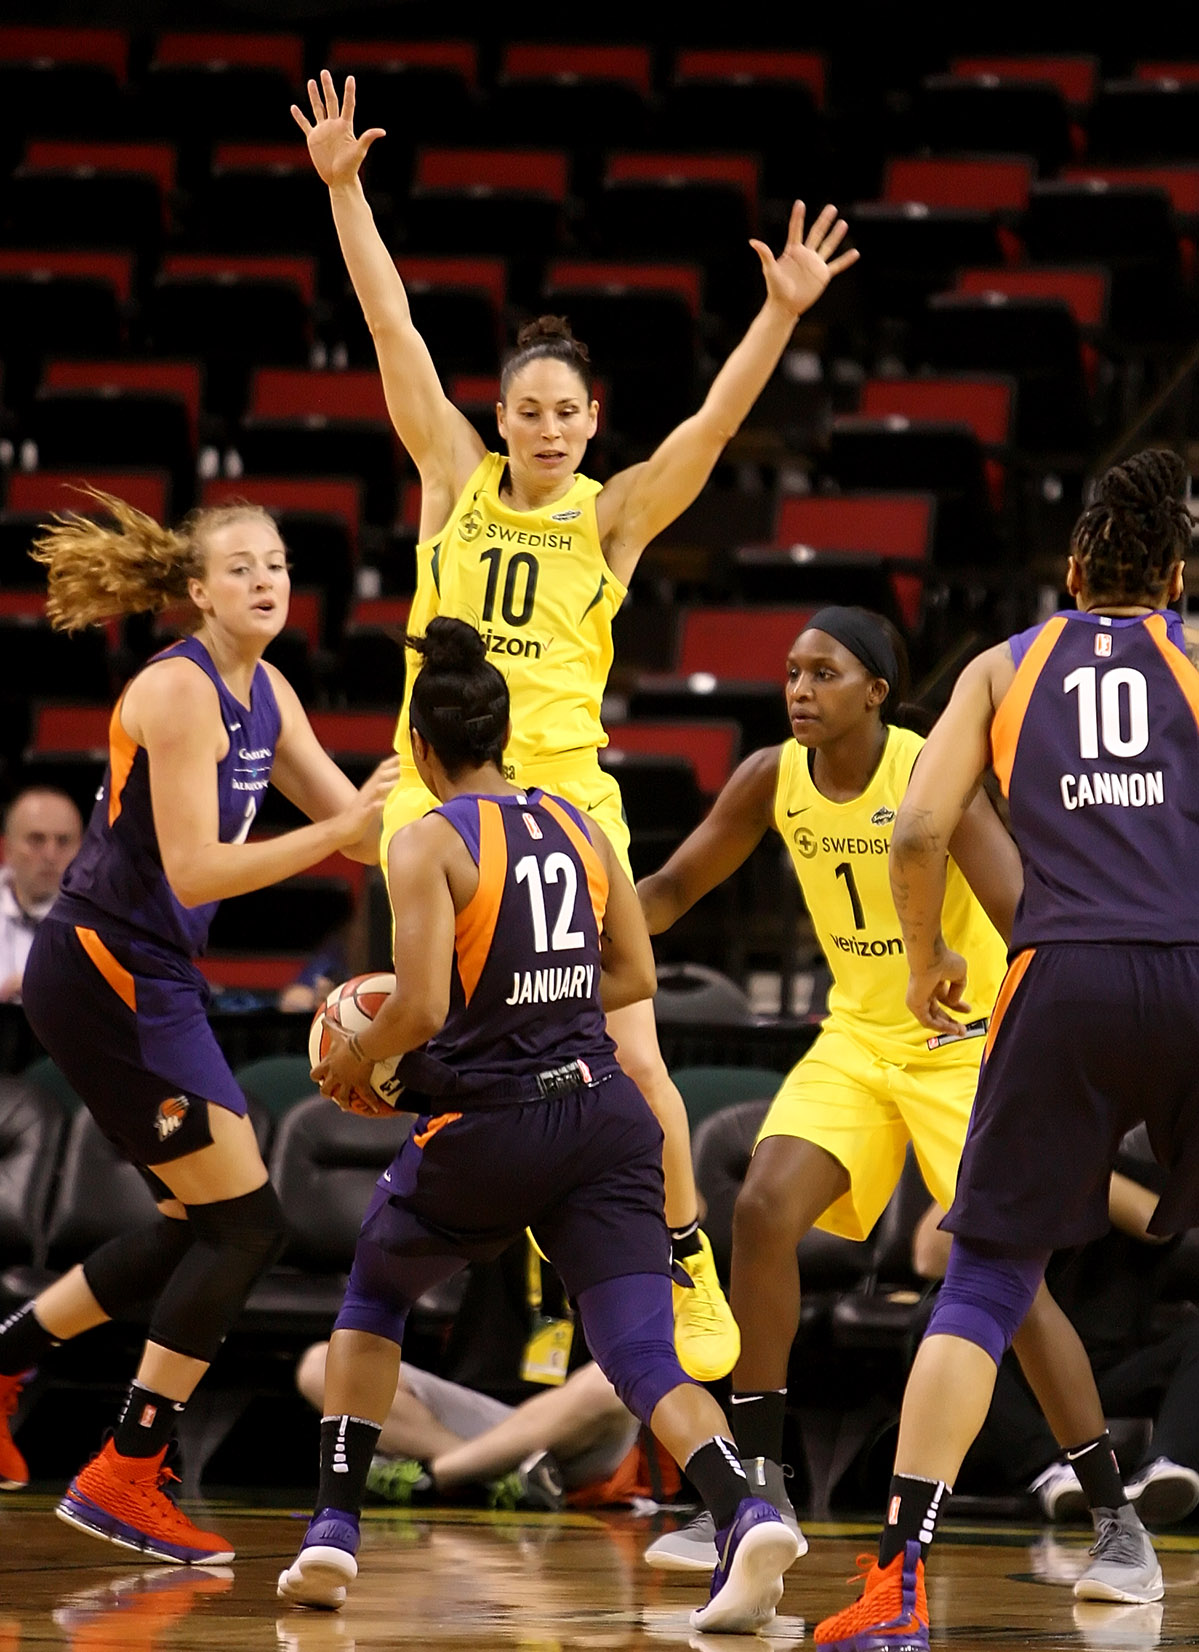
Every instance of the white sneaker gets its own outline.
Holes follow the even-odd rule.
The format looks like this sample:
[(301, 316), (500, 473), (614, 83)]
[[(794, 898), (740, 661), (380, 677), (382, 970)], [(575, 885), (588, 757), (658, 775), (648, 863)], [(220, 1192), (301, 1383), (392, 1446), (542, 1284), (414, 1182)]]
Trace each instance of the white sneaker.
[(1173, 1524), (1186, 1518), (1199, 1504), (1199, 1474), (1189, 1467), (1176, 1463), (1165, 1457), (1159, 1457), (1146, 1467), (1139, 1470), (1126, 1487), (1126, 1494), (1145, 1523), (1152, 1526)]
[(1044, 1518), (1053, 1523), (1069, 1520), (1085, 1520), (1089, 1512), (1086, 1499), (1075, 1471), (1066, 1463), (1056, 1459), (1031, 1482), (1028, 1490), (1038, 1499)]
[(1117, 1510), (1097, 1509), (1092, 1513), (1097, 1538), (1090, 1551), (1091, 1563), (1073, 1586), (1076, 1599), (1134, 1604), (1146, 1604), (1160, 1601), (1164, 1593), (1162, 1572), (1150, 1538), (1133, 1508), (1126, 1504)]

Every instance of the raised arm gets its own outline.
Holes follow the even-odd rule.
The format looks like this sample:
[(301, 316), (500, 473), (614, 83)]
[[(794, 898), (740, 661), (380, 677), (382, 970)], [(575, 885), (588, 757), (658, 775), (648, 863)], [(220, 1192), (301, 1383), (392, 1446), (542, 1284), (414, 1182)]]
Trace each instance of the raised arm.
[(358, 137), (354, 134), (355, 82), (349, 75), (340, 104), (330, 73), (322, 71), (320, 84), (308, 82), (313, 121), (294, 105), (290, 111), (306, 137), (314, 167), (329, 189), (334, 221), (345, 263), (376, 348), (388, 409), (396, 431), (421, 474), (425, 511), (445, 518), (486, 449), (470, 422), (447, 399), (424, 341), (413, 324), (408, 298), (394, 262), (380, 236), (362, 188), (358, 171), (371, 145), (386, 133), (375, 127)]
[(216, 768), (228, 741), (214, 685), (188, 660), (165, 660), (144, 670), (126, 692), (119, 715), (125, 731), (147, 750), (152, 808), (162, 866), (174, 895), (185, 906), (192, 907), (259, 889), (309, 868), (331, 853), (376, 833), (389, 786), (376, 775), (361, 791), (352, 792), (337, 811), (315, 824), (255, 843), (227, 843), (220, 840)]
[(946, 711), (935, 726), (917, 762), (895, 822), (889, 864), (892, 891), (903, 934), (910, 972), (907, 1004), (921, 1023), (942, 1033), (960, 1030), (960, 1024), (944, 1006), (967, 1010), (962, 998), (966, 972), (965, 960), (947, 947), (941, 929), (947, 854), (990, 759), (989, 733), (993, 712), (993, 669), (1007, 649), (1000, 647), (978, 657), (962, 672)]
[(605, 488), (598, 501), (600, 533), (607, 562), (618, 579), (627, 584), (646, 545), (693, 502), (706, 483), (722, 451), (739, 428), (777, 366), (798, 318), (818, 300), (832, 278), (858, 259), (856, 249), (836, 255), (847, 228), (831, 205), (822, 210), (805, 237), (805, 204), (797, 201), (792, 211), (786, 246), (777, 260), (763, 242), (750, 242), (761, 262), (767, 290), (764, 305), (716, 377), (700, 409), (676, 428), (647, 461), (619, 473)]
[(707, 892), (721, 883), (744, 863), (772, 824), (773, 799), (778, 777), (779, 748), (767, 748), (751, 755), (738, 768), (722, 790), (708, 815), (677, 849), (661, 870), (638, 881), (637, 890), (651, 935), (666, 931)]

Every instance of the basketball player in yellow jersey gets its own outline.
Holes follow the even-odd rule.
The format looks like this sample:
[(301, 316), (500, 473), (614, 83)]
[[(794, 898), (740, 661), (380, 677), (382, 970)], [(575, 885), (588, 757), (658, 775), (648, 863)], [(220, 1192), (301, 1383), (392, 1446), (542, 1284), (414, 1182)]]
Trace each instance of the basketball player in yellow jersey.
[[(786, 1078), (764, 1121), (734, 1213), (731, 1298), (743, 1345), (733, 1374), (732, 1419), (736, 1442), (754, 1488), (793, 1519), (781, 1466), (788, 1358), (799, 1323), (800, 1287), (796, 1246), (812, 1225), (859, 1241), (869, 1235), (897, 1184), (910, 1140), (929, 1190), (954, 1190), (989, 1017), (1005, 970), (1005, 943), (1022, 885), (1019, 855), (984, 794), (975, 796), (952, 842), (942, 928), (970, 964), (971, 1002), (963, 1035), (931, 1038), (906, 1008), (908, 968), (887, 874), (891, 829), (924, 740), (885, 719), (907, 686), (902, 641), (886, 623), (858, 608), (828, 608), (817, 614), (787, 655), (786, 697), (794, 740), (749, 756), (730, 780), (707, 817), (660, 870), (637, 885), (651, 933), (660, 933), (741, 865), (771, 827), (786, 842), (809, 913), (833, 976), (828, 1016), (810, 1050)], [(1017, 1351), (1060, 1444), (1080, 1444), (1104, 1433), (1102, 1412), (1081, 1344), (1055, 1303), (1043, 1292), (1018, 1339)], [(646, 1554), (651, 1564), (684, 1569), (712, 1564), (711, 1524), (703, 1517), (659, 1539)]]
[[(447, 400), (424, 341), (414, 328), (402, 281), (373, 221), (358, 176), (363, 157), (382, 131), (353, 132), (354, 81), (347, 77), (342, 104), (327, 72), (308, 85), (312, 119), (293, 106), (318, 174), (329, 187), (334, 220), (347, 268), (373, 337), (391, 418), (421, 477), (422, 497), (417, 589), (409, 627), (420, 632), (437, 612), (478, 625), (509, 682), (515, 738), (507, 757), (518, 782), (543, 785), (593, 813), (627, 865), (628, 832), (616, 783), (600, 771), (596, 751), (607, 742), (598, 713), (611, 657), (611, 621), (645, 546), (692, 503), (781, 358), (797, 320), (858, 254), (839, 250), (847, 227), (826, 207), (806, 233), (802, 203), (792, 213), (786, 247), (777, 259), (760, 241), (751, 243), (761, 262), (767, 292), (762, 308), (714, 381), (701, 408), (667, 437), (648, 461), (619, 472), (603, 488), (577, 474), (598, 416), (588, 352), (556, 317), (525, 329), (502, 369), (496, 422), (508, 454), (489, 454), (469, 420)], [(617, 1012), (608, 1022), (623, 1067), (644, 1093), (663, 1127), (667, 1217), (679, 1259), (697, 1288), (678, 1292), (678, 1353), (689, 1374), (706, 1381), (727, 1373), (736, 1357), (736, 1329), (719, 1290), (699, 1221), (685, 1109), (660, 1054), (650, 1000)], [(400, 782), (384, 816), (384, 855), (391, 833), (432, 806), (410, 762), (406, 706), (399, 719)]]

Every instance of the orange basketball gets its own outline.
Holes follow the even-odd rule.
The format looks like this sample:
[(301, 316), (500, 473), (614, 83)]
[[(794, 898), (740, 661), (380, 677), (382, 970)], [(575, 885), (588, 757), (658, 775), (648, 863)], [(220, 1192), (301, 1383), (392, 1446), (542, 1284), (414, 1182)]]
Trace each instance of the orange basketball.
[[(334, 988), (314, 1014), (310, 1028), (308, 1050), (311, 1066), (316, 1068), (329, 1054), (330, 1041), (326, 1018), (348, 1033), (361, 1033), (370, 1025), (379, 1009), (396, 986), (395, 976), (389, 971), (356, 976)], [(395, 1078), (399, 1057), (388, 1057), (375, 1063), (372, 1073), (372, 1087), (378, 1098), (390, 1106), (395, 1106), (404, 1086)]]

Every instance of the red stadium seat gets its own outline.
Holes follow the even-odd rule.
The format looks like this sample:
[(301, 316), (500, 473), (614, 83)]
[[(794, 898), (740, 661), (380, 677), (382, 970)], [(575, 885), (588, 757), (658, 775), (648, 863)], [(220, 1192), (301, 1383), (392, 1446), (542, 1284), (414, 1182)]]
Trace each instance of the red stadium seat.
[(905, 624), (915, 626), (932, 547), (936, 517), (936, 501), (930, 494), (865, 492), (833, 497), (815, 495), (787, 496), (781, 501), (774, 537), (780, 555), (802, 564), (823, 552), (851, 562), (856, 558), (890, 564), (888, 576)]
[(361, 487), (356, 481), (340, 477), (308, 478), (263, 476), (209, 480), (202, 487), (201, 503), (208, 506), (244, 499), (261, 504), (273, 513), (285, 517), (290, 513), (324, 515), (334, 518), (341, 524), (351, 545), (357, 551), (359, 522), (361, 517)]
[(916, 202), (932, 207), (976, 208), (993, 211), (1022, 211), (1027, 205), (1029, 188), (1035, 171), (1034, 163), (1026, 156), (996, 157), (945, 156), (941, 157), (894, 157), (888, 160), (884, 184), (884, 199), (895, 202)]
[(639, 721), (610, 724), (606, 728), (610, 740), (607, 750), (663, 756), (684, 756), (691, 764), (700, 790), (709, 796), (715, 796), (727, 780), (739, 755), (741, 730), (735, 721), (727, 720), (710, 721), (680, 719), (660, 722)]
[(260, 368), (251, 377), (248, 408), (241, 421), (235, 444), (248, 472), (272, 475), (293, 471), (304, 476), (315, 474), (356, 476), (362, 484), (364, 513), (373, 521), (385, 522), (394, 519), (397, 492), (404, 456), (387, 411), (379, 372), (363, 369), (331, 371), (290, 368)]
[(784, 660), (795, 638), (811, 616), (811, 611), (773, 607), (697, 607), (684, 610), (681, 620), (677, 669), (681, 675), (709, 674), (721, 681), (756, 683), (782, 682)]
[(1010, 441), (1014, 386), (1011, 380), (997, 377), (983, 378), (950, 377), (946, 378), (869, 379), (864, 386), (860, 411), (870, 417), (902, 416), (908, 419), (963, 423), (969, 425), (979, 442), (985, 446), (1001, 449)]
[(528, 148), (456, 148), (422, 147), (416, 155), (406, 217), (409, 246), (419, 253), (506, 254), (515, 248), (539, 259), (562, 240), (568, 180), (568, 159), (565, 151)]
[(85, 478), (78, 472), (57, 472), (46, 470), (31, 472), (16, 472), (10, 477), (7, 504), (11, 511), (46, 514), (73, 510), (87, 516), (89, 501), (79, 491), (79, 482), (86, 479), (96, 486), (119, 497), (161, 522), (166, 519), (167, 477), (160, 471), (106, 471), (90, 467)]
[(131, 252), (0, 248), (0, 352), (5, 364), (5, 398), (10, 406), (19, 407), (32, 395), (44, 356), (82, 351), (102, 353), (119, 350), (125, 341), (126, 318), (133, 288), (133, 256)]
[(542, 142), (547, 131), (619, 132), (624, 142), (637, 142), (647, 134), (652, 83), (651, 49), (643, 45), (596, 45), (517, 43), (504, 47), (488, 111), (498, 130), (517, 142)]
[(1091, 103), (1098, 81), (1098, 60), (1092, 56), (1077, 54), (1033, 55), (990, 55), (953, 58), (951, 65), (952, 74), (964, 77), (987, 77), (1016, 81), (1047, 82), (1054, 85), (1068, 104), (1081, 108)]
[(974, 268), (961, 271), (955, 284), (958, 291), (980, 295), (993, 291), (1014, 298), (1059, 299), (1067, 305), (1079, 327), (1098, 331), (1106, 325), (1111, 283), (1109, 273), (1101, 268), (1074, 269), (1045, 266), (1026, 266), (1018, 268)]
[(818, 149), (822, 138), (819, 115), (825, 101), (826, 63), (817, 53), (787, 50), (700, 48), (679, 50), (662, 104), (660, 127), (665, 142), (677, 148), (711, 149), (718, 143), (761, 154), (764, 184), (767, 194), (787, 199), (796, 192), (800, 166)]
[(39, 705), (35, 707), (30, 750), (40, 753), (87, 752), (102, 754), (107, 752), (112, 709), (108, 706), (85, 704), (81, 705)]

